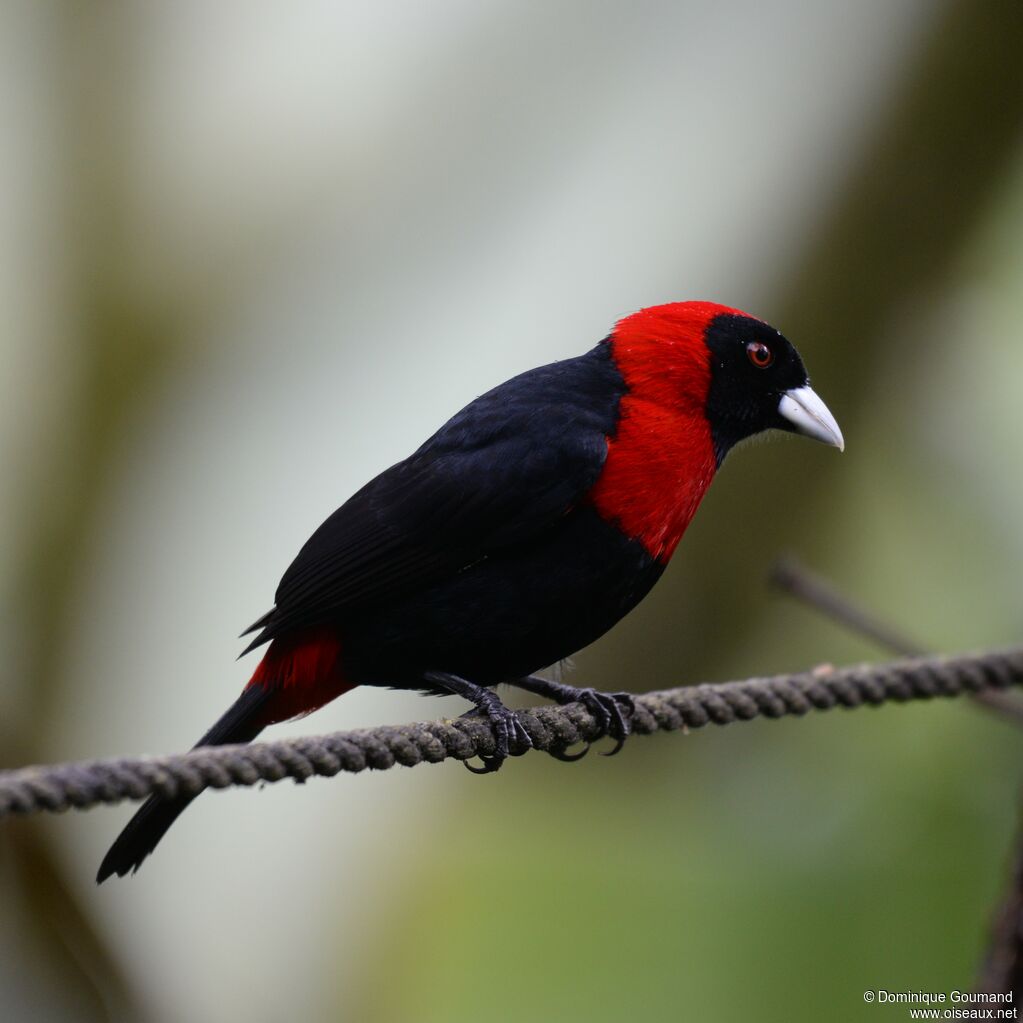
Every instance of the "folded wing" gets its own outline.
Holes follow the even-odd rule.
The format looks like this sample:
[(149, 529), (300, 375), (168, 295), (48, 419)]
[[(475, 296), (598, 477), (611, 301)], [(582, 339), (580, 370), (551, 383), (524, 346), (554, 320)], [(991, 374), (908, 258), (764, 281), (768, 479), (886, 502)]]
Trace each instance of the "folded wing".
[(330, 516), (309, 539), (283, 577), (276, 593), (275, 607), (247, 631), (260, 630), (246, 652), (289, 630), (334, 621), (462, 570), (495, 551), (527, 540), (553, 525), (583, 500), (599, 475), (607, 452), (607, 435), (613, 431), (621, 382), (612, 366), (595, 357), (599, 349), (586, 356), (534, 370), (504, 384), (468, 405), (414, 454), (376, 477)]

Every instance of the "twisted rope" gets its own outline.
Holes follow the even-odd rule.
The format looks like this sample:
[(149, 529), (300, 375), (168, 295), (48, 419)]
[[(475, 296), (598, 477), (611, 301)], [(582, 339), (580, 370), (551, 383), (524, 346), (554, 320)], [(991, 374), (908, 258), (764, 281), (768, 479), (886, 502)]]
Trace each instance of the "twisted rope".
[[(207, 787), (249, 786), (291, 778), (300, 783), (311, 777), (429, 763), (494, 754), (494, 735), (486, 719), (460, 718), (239, 746), (206, 747), (171, 756), (83, 761), (0, 772), (0, 817), (140, 800), (155, 792), (165, 797), (198, 793)], [(632, 732), (637, 735), (693, 729), (767, 717), (802, 716), (810, 711), (860, 707), (1004, 689), (1023, 684), (1023, 646), (1006, 650), (946, 658), (919, 658), (839, 669), (824, 667), (804, 673), (675, 688), (636, 696)], [(580, 703), (524, 709), (516, 712), (537, 750), (558, 752), (578, 743), (596, 740), (603, 735), (597, 722)], [(512, 754), (527, 752), (513, 741)]]

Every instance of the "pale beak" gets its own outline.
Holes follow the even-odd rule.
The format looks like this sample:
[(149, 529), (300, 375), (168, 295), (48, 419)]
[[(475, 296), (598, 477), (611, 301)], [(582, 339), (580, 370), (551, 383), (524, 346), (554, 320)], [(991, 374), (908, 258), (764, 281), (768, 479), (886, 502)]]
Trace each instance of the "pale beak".
[(808, 385), (786, 391), (782, 396), (778, 406), (778, 413), (792, 424), (795, 431), (804, 435), (844, 450), (844, 441), (841, 430), (828, 408), (816, 393)]

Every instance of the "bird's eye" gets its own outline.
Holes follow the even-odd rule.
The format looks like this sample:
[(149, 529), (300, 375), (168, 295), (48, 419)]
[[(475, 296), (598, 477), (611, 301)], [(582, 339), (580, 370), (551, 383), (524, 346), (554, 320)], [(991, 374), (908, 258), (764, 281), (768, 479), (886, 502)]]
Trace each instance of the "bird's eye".
[(762, 342), (755, 341), (747, 343), (746, 348), (748, 357), (752, 364), (758, 368), (763, 369), (768, 367), (774, 362), (774, 355), (770, 347)]

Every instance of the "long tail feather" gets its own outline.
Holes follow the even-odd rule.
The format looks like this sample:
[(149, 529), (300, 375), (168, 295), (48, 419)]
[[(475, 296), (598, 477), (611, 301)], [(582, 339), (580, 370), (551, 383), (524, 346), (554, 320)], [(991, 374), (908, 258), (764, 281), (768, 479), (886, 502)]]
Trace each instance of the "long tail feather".
[[(115, 841), (101, 863), (97, 876), (97, 883), (101, 883), (113, 874), (123, 876), (138, 869), (177, 818), (199, 793), (180, 798), (168, 799), (155, 795), (146, 800)], [(272, 692), (260, 686), (250, 686), (244, 690), (239, 698), (198, 742), (196, 747), (252, 742), (265, 727), (265, 719), (260, 713)]]

